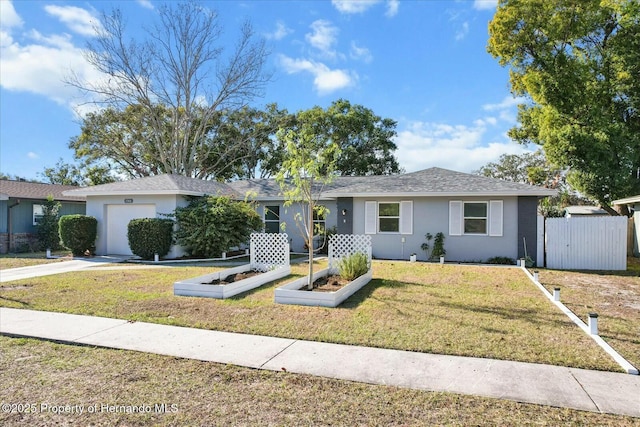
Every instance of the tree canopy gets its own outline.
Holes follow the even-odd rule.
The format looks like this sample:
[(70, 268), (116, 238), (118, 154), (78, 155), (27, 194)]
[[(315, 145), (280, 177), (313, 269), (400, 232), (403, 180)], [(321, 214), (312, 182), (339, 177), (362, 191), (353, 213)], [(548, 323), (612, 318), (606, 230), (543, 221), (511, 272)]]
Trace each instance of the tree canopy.
[[(237, 109), (222, 109), (209, 116), (208, 122), (203, 128), (202, 140), (192, 162), (192, 171), (200, 178), (222, 180), (253, 178), (268, 178), (276, 175), (281, 169), (284, 161), (286, 143), (276, 136), (279, 129), (293, 129), (297, 127), (298, 115), (290, 113), (276, 104), (268, 104), (264, 110), (248, 106)], [(166, 134), (162, 141), (169, 141), (173, 113), (165, 106), (155, 105), (151, 117), (148, 108), (135, 103), (120, 110), (112, 107), (87, 115), (82, 123), (80, 135), (71, 139), (69, 146), (82, 163), (93, 168), (112, 170), (123, 176), (134, 178), (173, 172), (172, 167), (165, 162), (166, 153), (162, 145), (156, 144), (153, 139), (154, 127), (153, 121), (163, 120)], [(392, 139), (396, 134), (395, 121), (377, 116), (371, 109), (341, 99), (334, 102), (326, 110), (318, 108), (316, 112), (326, 124), (325, 136), (335, 142), (342, 150), (334, 172), (339, 175), (367, 175), (392, 174), (402, 172), (394, 153), (397, 148)], [(55, 175), (57, 180), (65, 170), (45, 170), (45, 175), (49, 177)], [(205, 116), (201, 108), (194, 108), (201, 118)]]
[(637, 193), (640, 189), (638, 174), (640, 166), (640, 3), (633, 0), (501, 0), (489, 28), (490, 35), (488, 51), (510, 70), (512, 92), (527, 99), (526, 103), (519, 106), (519, 125), (510, 130), (510, 136), (521, 143), (533, 143), (541, 145), (550, 161), (569, 170), (568, 181), (580, 192), (593, 198), (612, 213), (610, 201)]

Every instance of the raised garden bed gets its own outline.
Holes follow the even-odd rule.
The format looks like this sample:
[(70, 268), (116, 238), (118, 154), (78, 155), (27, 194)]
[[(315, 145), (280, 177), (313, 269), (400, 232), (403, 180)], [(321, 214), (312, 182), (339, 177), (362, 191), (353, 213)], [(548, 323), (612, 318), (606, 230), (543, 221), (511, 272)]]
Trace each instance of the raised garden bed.
[[(275, 302), (282, 304), (292, 304), (310, 306), (336, 307), (368, 283), (372, 278), (372, 270), (370, 269), (366, 274), (359, 277), (345, 285), (336, 291), (329, 292), (314, 290), (310, 291), (306, 289), (307, 283), (307, 276), (301, 278), (280, 287), (275, 290)], [(326, 268), (313, 274), (313, 278), (314, 282), (319, 279), (330, 275), (330, 269)]]
[(290, 265), (277, 267), (272, 270), (265, 272), (240, 280), (224, 284), (212, 284), (212, 282), (223, 281), (233, 275), (251, 272), (252, 268), (250, 264), (244, 265), (197, 277), (174, 283), (174, 295), (187, 296), (195, 296), (224, 299), (255, 288), (272, 281), (285, 277), (290, 274), (291, 270)]
[[(185, 296), (194, 296), (224, 299), (258, 287), (267, 283), (287, 276), (291, 273), (288, 237), (286, 233), (277, 234), (261, 233), (252, 233), (250, 244), (250, 263), (201, 276), (180, 281), (174, 283), (174, 295)], [(234, 276), (240, 274), (246, 277), (239, 280)], [(259, 272), (253, 276), (253, 272)]]

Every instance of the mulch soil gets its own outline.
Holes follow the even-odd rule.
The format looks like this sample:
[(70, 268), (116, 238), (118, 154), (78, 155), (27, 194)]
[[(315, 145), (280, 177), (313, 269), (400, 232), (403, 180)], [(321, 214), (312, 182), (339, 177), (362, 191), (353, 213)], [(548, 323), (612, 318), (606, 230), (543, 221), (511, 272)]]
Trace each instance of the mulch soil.
[(235, 282), (262, 274), (261, 272), (249, 271), (251, 272), (238, 273), (230, 275), (220, 280), (214, 280), (203, 284), (220, 285), (225, 285), (230, 284)]

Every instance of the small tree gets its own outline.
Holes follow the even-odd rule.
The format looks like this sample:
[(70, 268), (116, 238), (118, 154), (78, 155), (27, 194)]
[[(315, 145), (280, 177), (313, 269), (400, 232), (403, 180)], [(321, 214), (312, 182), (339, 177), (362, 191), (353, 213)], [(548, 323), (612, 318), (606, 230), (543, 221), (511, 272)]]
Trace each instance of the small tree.
[(87, 253), (93, 253), (95, 249), (95, 242), (97, 235), (97, 219), (93, 216), (79, 215), (67, 215), (60, 217), (59, 224), (60, 237), (64, 246), (72, 251), (73, 256), (81, 256)]
[(37, 229), (38, 240), (42, 246), (42, 249), (49, 249), (54, 250), (59, 249), (60, 245), (59, 226), (59, 211), (61, 204), (53, 199), (53, 195), (48, 195), (46, 202), (42, 203), (43, 216), (38, 224)]
[(310, 110), (297, 113), (296, 124), (290, 129), (280, 129), (277, 136), (285, 145), (285, 155), (281, 171), (275, 176), (285, 198), (285, 206), (290, 206), (297, 202), (303, 211), (295, 214), (296, 225), (302, 234), (308, 250), (309, 263), (307, 287), (310, 291), (313, 287), (313, 260), (314, 252), (313, 241), (315, 233), (313, 217), (314, 213), (319, 217), (326, 215), (328, 211), (325, 207), (317, 204), (326, 185), (332, 181), (340, 151), (339, 146), (329, 137), (331, 133), (329, 115), (317, 106)]
[(128, 230), (127, 234), (129, 246), (134, 254), (144, 259), (152, 259), (156, 253), (161, 257), (165, 256), (170, 250), (173, 240), (173, 221), (168, 219), (156, 218), (138, 218), (130, 221), (128, 225)]
[(175, 210), (174, 216), (178, 225), (176, 236), (177, 243), (184, 247), (188, 253), (194, 256), (208, 258), (217, 256), (235, 246), (248, 242), (251, 233), (262, 229), (263, 225), (261, 217), (256, 211), (254, 204), (244, 201), (235, 201), (227, 197), (210, 196), (193, 199), (187, 207), (180, 207)]

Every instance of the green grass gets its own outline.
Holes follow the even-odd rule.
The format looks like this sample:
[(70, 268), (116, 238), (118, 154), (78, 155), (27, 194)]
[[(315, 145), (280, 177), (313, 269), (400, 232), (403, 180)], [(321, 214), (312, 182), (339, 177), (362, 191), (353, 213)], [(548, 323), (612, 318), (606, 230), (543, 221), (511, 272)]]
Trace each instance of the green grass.
[(213, 268), (187, 267), (121, 270), (91, 270), (3, 284), (0, 288), (0, 306), (93, 315), (236, 332), (434, 353), (492, 358), (614, 371), (621, 370), (612, 359), (544, 297), (519, 269), (398, 262), (374, 262), (374, 280), (336, 309), (280, 305), (273, 303), (274, 289), (281, 283), (306, 273), (306, 264), (294, 265), (292, 277), (226, 300), (173, 296), (172, 282), (212, 272)]
[[(280, 372), (265, 371), (136, 352), (64, 345), (49, 342), (0, 336), (0, 403), (35, 404), (35, 413), (14, 413), (0, 412), (0, 426), (45, 425), (139, 426), (146, 425), (365, 425), (369, 426), (454, 425), (466, 426), (523, 425), (550, 426), (562, 425), (637, 426), (639, 419), (478, 397), (386, 387)], [(165, 404), (176, 411), (141, 413), (87, 413), (87, 407), (148, 405), (152, 409), (156, 404)], [(77, 405), (86, 409), (82, 415), (40, 412), (41, 404), (58, 405)]]
[(51, 254), (65, 258), (49, 259), (46, 258), (46, 252), (38, 252), (14, 254), (0, 254), (0, 271), (7, 269), (24, 267), (43, 264), (66, 261), (72, 259), (70, 251), (56, 251)]

